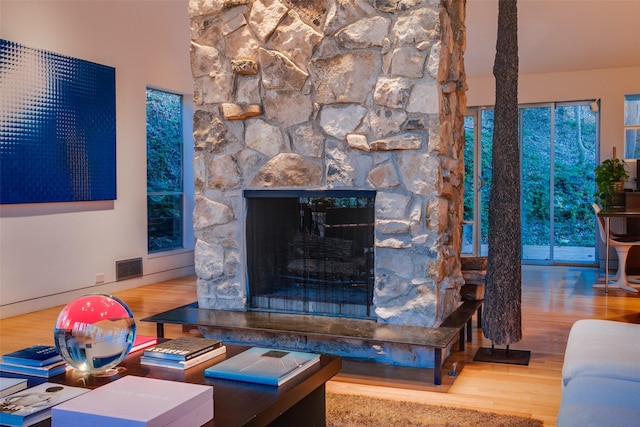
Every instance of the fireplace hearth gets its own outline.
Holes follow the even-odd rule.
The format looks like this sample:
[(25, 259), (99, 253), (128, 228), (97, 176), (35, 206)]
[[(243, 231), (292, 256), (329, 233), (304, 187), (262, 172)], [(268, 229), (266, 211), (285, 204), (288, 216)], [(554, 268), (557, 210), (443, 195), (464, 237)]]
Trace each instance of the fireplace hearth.
[(254, 310), (334, 315), (348, 317), (373, 318), (372, 305), (375, 278), (374, 271), (374, 219), (375, 191), (290, 191), (268, 190), (257, 191), (245, 190), (247, 205), (246, 232), (248, 281), (249, 287), (248, 308)]

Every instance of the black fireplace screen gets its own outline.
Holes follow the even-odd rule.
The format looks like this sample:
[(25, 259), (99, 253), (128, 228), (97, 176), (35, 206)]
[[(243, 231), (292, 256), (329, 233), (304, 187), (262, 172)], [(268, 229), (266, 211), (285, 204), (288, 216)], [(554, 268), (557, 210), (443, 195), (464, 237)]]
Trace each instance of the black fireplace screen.
[(335, 315), (350, 317), (371, 317), (374, 280), (374, 210), (375, 191), (308, 191), (246, 190), (247, 208), (246, 234), (247, 250), (247, 269), (249, 285), (249, 308), (258, 310)]

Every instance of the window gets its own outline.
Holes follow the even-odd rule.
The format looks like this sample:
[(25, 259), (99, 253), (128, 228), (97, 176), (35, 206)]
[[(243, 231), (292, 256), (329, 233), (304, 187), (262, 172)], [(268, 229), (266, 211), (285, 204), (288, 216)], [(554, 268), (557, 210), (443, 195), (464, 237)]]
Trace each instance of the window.
[(151, 253), (183, 248), (184, 191), (183, 186), (183, 127), (182, 96), (162, 91), (147, 88), (146, 94), (147, 134), (147, 208), (148, 250)]
[(625, 158), (640, 158), (640, 94), (634, 95), (626, 95), (624, 112), (625, 116), (624, 128), (625, 134)]

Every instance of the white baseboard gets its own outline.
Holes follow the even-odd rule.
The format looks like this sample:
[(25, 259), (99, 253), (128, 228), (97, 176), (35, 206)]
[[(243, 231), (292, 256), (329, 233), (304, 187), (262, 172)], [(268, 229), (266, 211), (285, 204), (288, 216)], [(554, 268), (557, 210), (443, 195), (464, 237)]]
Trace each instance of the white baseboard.
[(59, 306), (64, 306), (74, 299), (92, 293), (103, 293), (110, 294), (138, 287), (196, 274), (194, 266), (188, 266), (166, 271), (155, 273), (132, 279), (115, 282), (105, 283), (76, 290), (41, 297), (0, 306), (0, 319), (11, 317), (23, 314)]

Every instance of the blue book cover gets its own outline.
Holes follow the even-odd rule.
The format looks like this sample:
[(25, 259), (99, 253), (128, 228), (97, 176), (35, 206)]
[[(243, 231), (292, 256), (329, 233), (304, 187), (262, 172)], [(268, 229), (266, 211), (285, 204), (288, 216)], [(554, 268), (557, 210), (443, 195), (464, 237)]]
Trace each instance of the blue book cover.
[(43, 345), (36, 345), (2, 355), (2, 361), (7, 363), (31, 366), (45, 366), (62, 360), (62, 359), (55, 346)]
[(46, 366), (29, 366), (17, 364), (13, 364), (2, 362), (0, 364), (0, 372), (5, 372), (14, 374), (35, 376), (44, 378), (48, 378), (62, 374), (66, 371), (67, 365), (63, 360)]
[(254, 347), (224, 361), (205, 369), (204, 373), (206, 377), (243, 381), (278, 386), (293, 378), (302, 372), (320, 362), (320, 355), (318, 354), (295, 351), (278, 350), (268, 348)]

